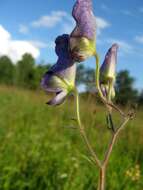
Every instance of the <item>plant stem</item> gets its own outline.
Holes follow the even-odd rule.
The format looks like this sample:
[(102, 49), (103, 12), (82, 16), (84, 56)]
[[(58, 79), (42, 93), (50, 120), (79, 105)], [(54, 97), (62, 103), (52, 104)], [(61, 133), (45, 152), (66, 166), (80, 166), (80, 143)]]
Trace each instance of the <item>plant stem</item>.
[(82, 137), (84, 142), (86, 145), (89, 152), (93, 158), (95, 163), (98, 167), (101, 167), (101, 162), (98, 158), (89, 141), (87, 135), (85, 131), (85, 129), (81, 122), (80, 115), (79, 102), (79, 98), (78, 91), (79, 90), (75, 89), (76, 105), (76, 110), (77, 120), (79, 127), (80, 133)]
[(99, 58), (97, 54), (95, 54), (96, 62), (96, 86), (98, 90), (99, 95), (102, 101), (108, 109), (110, 107), (115, 109), (117, 111), (123, 116), (124, 120), (120, 127), (115, 130), (112, 134), (112, 138), (106, 153), (104, 159), (102, 163), (100, 160), (99, 160), (97, 155), (91, 145), (88, 139), (84, 126), (81, 121), (80, 115), (79, 100), (79, 96), (77, 88), (75, 87), (74, 91), (76, 100), (76, 109), (77, 121), (79, 128), (80, 133), (83, 140), (87, 148), (93, 159), (95, 166), (96, 164), (100, 171), (100, 173), (98, 186), (98, 190), (105, 190), (106, 172), (107, 167), (108, 165), (109, 159), (111, 155), (114, 145), (121, 131), (130, 119), (132, 116), (133, 115), (128, 115), (126, 116), (122, 110), (121, 110), (109, 100), (105, 100), (107, 99), (103, 96), (100, 86), (99, 77), (100, 77)]
[(103, 166), (106, 167), (109, 161), (109, 159), (113, 149), (113, 147), (117, 139), (117, 138), (119, 135), (121, 131), (130, 119), (130, 117), (126, 117), (120, 127), (112, 134), (112, 138), (106, 153), (105, 158), (103, 162)]
[(98, 190), (105, 190), (105, 184), (106, 178), (105, 180), (106, 176), (105, 177), (106, 173), (106, 168), (102, 167), (100, 169), (99, 179)]
[(102, 167), (100, 169), (100, 174), (99, 179), (98, 190), (105, 190), (106, 173), (106, 169), (108, 165), (109, 159), (111, 155), (112, 151), (118, 136), (119, 136), (119, 135), (121, 131), (125, 126), (130, 119), (129, 115), (128, 117), (126, 117), (121, 125), (115, 132), (114, 134), (113, 132), (112, 138), (106, 153), (105, 156), (105, 158), (102, 164)]

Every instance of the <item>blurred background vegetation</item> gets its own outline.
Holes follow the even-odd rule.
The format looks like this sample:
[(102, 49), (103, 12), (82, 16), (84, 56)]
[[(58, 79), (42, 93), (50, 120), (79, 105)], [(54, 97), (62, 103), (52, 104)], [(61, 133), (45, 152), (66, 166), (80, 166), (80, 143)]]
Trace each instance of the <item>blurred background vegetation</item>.
[[(74, 109), (74, 102), (72, 97), (67, 100), (65, 104), (57, 107), (48, 107), (45, 103), (50, 96), (40, 90), (40, 81), (42, 76), (48, 69), (51, 65), (46, 63), (37, 64), (30, 54), (25, 54), (22, 59), (15, 64), (6, 56), (0, 57), (0, 149), (0, 190), (96, 190), (98, 178), (97, 179), (98, 171), (86, 160), (87, 151), (83, 144), (73, 118), (75, 118)], [(116, 89), (116, 102), (126, 111), (131, 106), (138, 105), (135, 119), (129, 123), (115, 147), (110, 162), (107, 173), (107, 190), (143, 190), (143, 132), (142, 123), (143, 113), (142, 109), (143, 103), (143, 93), (134, 88), (134, 79), (127, 70), (121, 71), (117, 74)], [(98, 155), (102, 158), (109, 141), (111, 133), (106, 126), (106, 112), (102, 105), (98, 101), (95, 91), (94, 82), (94, 70), (85, 67), (79, 64), (78, 66), (77, 81), (78, 86), (84, 85), (84, 92), (81, 93), (81, 110), (82, 120), (86, 127), (86, 129), (93, 146), (97, 151)], [(114, 115), (114, 121), (116, 125), (120, 122), (119, 116), (116, 112)]]
[[(44, 62), (37, 64), (31, 54), (24, 54), (22, 60), (19, 61), (15, 64), (13, 64), (9, 57), (5, 56), (0, 57), (0, 84), (12, 86), (34, 90), (40, 89), (40, 84), (41, 78), (45, 72), (49, 69), (52, 64), (47, 64)], [(119, 104), (123, 105), (134, 104), (143, 105), (143, 91), (135, 89), (134, 86), (135, 79), (133, 78), (127, 70), (123, 70), (118, 73), (115, 88), (116, 86), (116, 102)], [(95, 73), (94, 69), (90, 68), (86, 68), (83, 64), (78, 64), (77, 69), (77, 77), (76, 81), (78, 86), (82, 86), (83, 92), (83, 94), (94, 94), (96, 90), (95, 88), (94, 81), (95, 76), (94, 78)]]

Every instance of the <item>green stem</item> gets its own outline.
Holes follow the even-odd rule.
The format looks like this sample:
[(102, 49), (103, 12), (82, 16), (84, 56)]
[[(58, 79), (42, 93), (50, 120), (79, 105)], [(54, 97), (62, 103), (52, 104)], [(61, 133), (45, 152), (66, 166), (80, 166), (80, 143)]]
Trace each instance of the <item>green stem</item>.
[(100, 69), (99, 58), (98, 54), (95, 54), (96, 64), (95, 79), (96, 77), (96, 85), (99, 95), (103, 102), (104, 103), (106, 104), (106, 101), (105, 97), (104, 97), (100, 87), (100, 80), (99, 82), (100, 78)]
[(108, 102), (111, 102), (112, 98), (112, 91), (113, 85), (112, 81), (109, 81), (108, 84), (108, 95), (107, 96)]
[(98, 167), (101, 167), (101, 163), (92, 147), (88, 139), (87, 135), (85, 131), (85, 129), (81, 122), (80, 114), (79, 103), (79, 96), (78, 91), (79, 90), (75, 89), (76, 105), (76, 110), (77, 120), (79, 127), (80, 133), (82, 137), (84, 142), (86, 145), (89, 152), (93, 158), (95, 163), (96, 163)]

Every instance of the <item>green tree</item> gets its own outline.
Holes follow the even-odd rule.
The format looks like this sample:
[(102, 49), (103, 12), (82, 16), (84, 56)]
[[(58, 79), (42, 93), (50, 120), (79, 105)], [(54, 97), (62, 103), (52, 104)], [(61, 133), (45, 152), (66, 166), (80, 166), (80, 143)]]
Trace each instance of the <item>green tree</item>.
[(116, 84), (116, 102), (119, 104), (123, 105), (127, 105), (128, 103), (133, 104), (137, 101), (138, 95), (138, 91), (133, 87), (135, 79), (131, 76), (130, 75), (129, 71), (125, 70), (124, 71), (120, 71), (117, 75)]
[(76, 81), (77, 85), (80, 85), (84, 83), (84, 82), (85, 68), (83, 64), (78, 64), (77, 66), (77, 70)]
[(138, 101), (138, 105), (141, 106), (143, 106), (143, 90), (139, 95)]
[(43, 76), (49, 69), (51, 66), (50, 64), (45, 64), (41, 63), (43, 64), (38, 64), (35, 68), (34, 73), (35, 71), (35, 79), (34, 84), (33, 84), (35, 88), (40, 88), (40, 83)]
[(12, 85), (14, 82), (14, 73), (15, 67), (13, 63), (12, 62), (9, 57), (5, 56), (1, 56), (3, 57), (0, 57), (0, 83), (3, 84)]
[(83, 81), (85, 85), (87, 93), (88, 92), (95, 92), (96, 89), (95, 84), (95, 73), (94, 69), (90, 68), (89, 68), (85, 70), (84, 79), (84, 81)]
[(34, 88), (35, 80), (35, 61), (31, 54), (25, 53), (27, 54), (24, 54), (21, 60), (17, 62), (16, 75), (16, 84), (21, 87)]
[(77, 67), (77, 78), (76, 76), (77, 81), (77, 85), (79, 85), (83, 84), (85, 86), (85, 90), (88, 92), (92, 92), (95, 91), (95, 73), (94, 69), (90, 68), (83, 67), (85, 66), (83, 64), (79, 64)]

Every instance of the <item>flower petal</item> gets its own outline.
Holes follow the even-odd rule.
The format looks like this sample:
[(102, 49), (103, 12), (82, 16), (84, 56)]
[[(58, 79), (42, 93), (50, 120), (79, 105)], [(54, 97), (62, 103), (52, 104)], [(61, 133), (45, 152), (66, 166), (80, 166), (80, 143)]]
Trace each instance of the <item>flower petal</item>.
[(51, 69), (56, 75), (62, 78), (67, 80), (68, 82), (73, 83), (75, 82), (76, 68), (76, 66), (70, 54), (70, 50), (69, 46), (70, 36), (65, 34), (64, 35), (57, 37), (56, 42), (55, 40), (56, 46), (55, 50), (59, 58), (58, 59), (57, 64), (54, 65)]
[[(57, 95), (53, 100), (49, 102), (50, 105), (55, 104), (59, 104), (55, 102), (63, 102), (59, 98), (65, 94), (66, 95), (74, 87), (76, 71), (76, 65), (70, 55), (69, 46), (69, 35), (62, 35), (57, 38), (55, 42), (56, 44), (55, 50), (58, 57), (57, 63), (50, 68), (48, 72), (44, 75), (42, 81), (41, 80), (41, 85), (45, 90), (47, 92), (53, 92), (57, 93)], [(61, 92), (61, 95), (58, 93)]]
[(69, 55), (69, 44), (70, 36), (67, 34), (63, 34), (62, 36), (58, 36), (55, 41), (56, 46), (55, 49), (56, 54), (60, 57), (67, 57), (68, 59)]
[(70, 40), (71, 56), (74, 61), (79, 62), (85, 61), (86, 59), (94, 55), (96, 51), (95, 46), (95, 41), (90, 40), (84, 37), (71, 37)]
[[(101, 84), (100, 88), (101, 86), (101, 89), (103, 96), (107, 98), (108, 96), (109, 86), (106, 84)], [(112, 86), (111, 91), (111, 99), (114, 99), (116, 92), (115, 94), (115, 90), (114, 86)]]
[(92, 10), (92, 0), (77, 0), (74, 6), (72, 14), (74, 18), (76, 21), (77, 25), (71, 34), (72, 37), (85, 37), (91, 40), (93, 40), (95, 39), (95, 35), (96, 27), (95, 17)]
[(105, 57), (105, 59), (100, 69), (100, 82), (103, 83), (107, 84), (109, 80), (113, 80), (114, 82), (115, 78), (116, 72), (117, 54), (118, 46), (117, 44), (113, 44), (111, 48), (108, 51)]
[(65, 86), (61, 79), (55, 75), (56, 74), (50, 71), (48, 71), (44, 76), (41, 82), (41, 85), (44, 90), (48, 92), (55, 92), (55, 93), (60, 91), (65, 88)]
[(93, 13), (92, 6), (92, 0), (77, 0), (74, 6), (72, 14), (74, 18), (76, 21), (76, 26), (72, 32), (70, 36), (70, 46), (72, 58), (77, 62), (81, 62), (94, 55), (96, 51), (95, 45), (95, 41), (96, 27), (95, 17)]
[(53, 106), (59, 105), (63, 103), (66, 97), (67, 93), (66, 91), (63, 91), (56, 93), (56, 96), (46, 104), (50, 105), (54, 105)]

